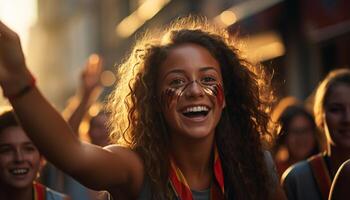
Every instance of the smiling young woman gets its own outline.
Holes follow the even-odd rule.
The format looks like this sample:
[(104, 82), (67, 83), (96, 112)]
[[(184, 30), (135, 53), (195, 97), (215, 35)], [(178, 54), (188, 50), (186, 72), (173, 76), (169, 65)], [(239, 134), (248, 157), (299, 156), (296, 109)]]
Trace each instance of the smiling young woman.
[(67, 196), (52, 190), (37, 182), (36, 181), (41, 168), (45, 162), (43, 157), (36, 147), (28, 137), (17, 121), (13, 111), (7, 111), (0, 114), (0, 200), (14, 200), (12, 199), (20, 200), (69, 200), (71, 199)]
[[(270, 96), (267, 83), (268, 77), (263, 72), (240, 57), (239, 52), (226, 31), (217, 29), (208, 24), (205, 19), (186, 18), (177, 20), (158, 38), (146, 36), (139, 40), (132, 53), (118, 69), (118, 83), (109, 100), (111, 115), (110, 125), (112, 129), (111, 137), (116, 145), (109, 146), (104, 149), (83, 143), (73, 137), (68, 126), (42, 96), (36, 87), (20, 97), (11, 100), (12, 105), (33, 141), (42, 149), (48, 159), (86, 185), (94, 189), (107, 189), (113, 198), (138, 199), (220, 199), (285, 199), (279, 186), (270, 154), (263, 150), (262, 138), (270, 135), (267, 127), (269, 120), (267, 111), (270, 103), (266, 97)], [(15, 94), (20, 90), (19, 86), (14, 88), (9, 86), (21, 76), (28, 76), (25, 64), (16, 65), (6, 59), (4, 52), (1, 60), (5, 63), (0, 69), (11, 76), (0, 76), (0, 83), (6, 94)], [(16, 37), (5, 41), (14, 49), (18, 60), (23, 59)], [(1, 24), (0, 31), (10, 36), (15, 34)], [(40, 123), (40, 118), (49, 121), (50, 127)], [(26, 105), (37, 104), (35, 112)], [(60, 147), (65, 143), (65, 149)]]

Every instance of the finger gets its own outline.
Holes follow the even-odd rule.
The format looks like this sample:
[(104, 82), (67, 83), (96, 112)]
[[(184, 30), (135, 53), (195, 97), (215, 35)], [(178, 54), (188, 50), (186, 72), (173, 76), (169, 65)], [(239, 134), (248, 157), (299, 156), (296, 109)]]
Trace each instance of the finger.
[(101, 74), (103, 67), (103, 60), (99, 55), (99, 59), (97, 65), (96, 63), (95, 73), (97, 74)]
[(89, 58), (90, 67), (89, 68), (89, 72), (92, 74), (94, 74), (99, 73), (97, 72), (101, 69), (98, 68), (101, 68), (100, 63), (100, 57), (96, 54), (92, 54)]
[(10, 38), (16, 36), (18, 35), (13, 31), (1, 21), (0, 22), (0, 39)]

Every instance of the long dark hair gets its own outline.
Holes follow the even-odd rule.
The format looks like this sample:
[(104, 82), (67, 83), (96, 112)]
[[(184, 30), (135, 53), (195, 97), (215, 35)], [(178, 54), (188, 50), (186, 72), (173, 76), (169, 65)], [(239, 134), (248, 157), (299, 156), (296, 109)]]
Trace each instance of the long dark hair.
[(224, 88), (226, 104), (215, 134), (216, 141), (222, 162), (225, 176), (226, 198), (245, 199), (270, 199), (271, 181), (268, 172), (262, 148), (261, 137), (270, 136), (268, 128), (269, 117), (268, 112), (272, 96), (268, 86), (269, 77), (261, 67), (253, 65), (240, 56), (240, 52), (235, 46), (235, 40), (224, 30), (213, 27), (203, 18), (189, 18), (178, 19), (166, 29), (164, 36), (159, 39), (147, 36), (137, 44), (130, 56), (118, 69), (119, 80), (116, 88), (110, 98), (110, 102), (112, 134), (114, 141), (124, 144), (140, 154), (144, 161), (146, 175), (150, 181), (154, 200), (169, 195), (167, 186), (169, 165), (168, 152), (169, 140), (162, 114), (157, 107), (156, 82), (160, 65), (165, 59), (170, 49), (185, 43), (195, 43), (207, 49), (220, 64)]

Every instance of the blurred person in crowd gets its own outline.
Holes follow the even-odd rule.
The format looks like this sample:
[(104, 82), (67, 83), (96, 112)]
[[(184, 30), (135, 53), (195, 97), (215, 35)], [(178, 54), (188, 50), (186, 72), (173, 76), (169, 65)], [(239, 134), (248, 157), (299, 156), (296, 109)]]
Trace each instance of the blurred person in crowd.
[(37, 182), (36, 180), (40, 172), (41, 167), (45, 164), (45, 160), (36, 147), (28, 137), (17, 121), (15, 115), (11, 110), (0, 114), (0, 199), (3, 200), (69, 200), (70, 198), (63, 194), (57, 192)]
[(327, 149), (325, 153), (314, 156), (305, 161), (299, 162), (286, 171), (282, 178), (282, 182), (287, 194), (288, 198), (292, 200), (297, 199), (308, 199), (313, 200), (324, 199), (328, 199), (329, 194), (332, 181), (340, 165), (345, 161), (350, 158), (350, 69), (339, 69), (330, 72), (317, 88), (314, 104), (314, 112), (316, 123), (320, 130), (326, 135), (327, 141)]
[[(271, 156), (263, 147), (261, 138), (271, 136), (268, 129), (270, 98), (269, 85), (266, 81), (270, 80), (262, 68), (252, 65), (241, 57), (227, 31), (215, 28), (205, 20), (198, 18), (185, 18), (176, 20), (158, 39), (158, 34), (150, 34), (139, 40), (131, 54), (118, 69), (118, 83), (110, 101), (112, 136), (113, 142), (122, 146), (112, 145), (105, 148), (82, 142), (75, 137), (68, 125), (50, 105), (35, 86), (33, 79), (26, 65), (17, 35), (0, 22), (0, 63), (0, 83), (5, 95), (9, 99), (21, 121), (33, 140), (51, 161), (81, 182), (90, 187), (98, 190), (105, 189), (109, 191), (113, 199), (233, 199), (286, 199), (279, 185)], [(38, 123), (44, 119), (48, 120), (49, 124)], [(19, 79), (21, 83), (15, 85)]]
[(109, 117), (110, 114), (104, 110), (103, 109), (99, 111), (97, 115), (91, 117), (91, 119), (89, 121), (89, 126), (87, 134), (88, 134), (90, 141), (93, 144), (103, 147), (108, 145), (111, 144), (109, 138), (108, 130), (107, 125)]
[[(89, 57), (81, 73), (80, 84), (74, 96), (69, 100), (67, 105), (63, 112), (63, 115), (71, 127), (75, 135), (82, 140), (85, 140), (84, 135), (79, 133), (79, 127), (86, 117), (88, 111), (98, 100), (103, 88), (100, 82), (100, 78), (103, 68), (103, 62), (101, 57), (96, 54), (89, 55)], [(54, 185), (58, 186), (61, 185), (62, 190), (68, 194), (74, 199), (97, 200), (103, 200), (107, 198), (106, 193), (88, 189), (69, 176), (60, 171), (55, 168), (48, 170), (54, 173), (53, 177), (48, 177)], [(107, 115), (99, 112), (96, 116), (92, 116), (90, 120), (88, 132), (89, 138), (92, 143), (96, 145), (102, 145), (104, 146), (108, 145), (108, 132), (106, 127), (107, 119)]]
[[(89, 58), (85, 68), (83, 69), (81, 77), (81, 81), (80, 86), (75, 95), (70, 99), (68, 104), (63, 113), (64, 117), (66, 118), (74, 133), (79, 137), (85, 138), (79, 134), (87, 134), (89, 141), (93, 144), (100, 146), (106, 146), (110, 144), (109, 139), (109, 135), (107, 125), (108, 120), (109, 116), (108, 112), (104, 108), (105, 106), (101, 103), (98, 100), (103, 89), (103, 87), (101, 84), (100, 79), (103, 68), (103, 62), (101, 57), (96, 54), (92, 54)], [(80, 133), (80, 127), (84, 121), (88, 121), (88, 126), (87, 130), (82, 130), (88, 133)]]
[[(76, 136), (82, 140), (84, 140), (83, 134), (87, 133), (80, 133), (79, 128), (84, 119), (91, 117), (89, 121), (89, 127), (87, 132), (90, 142), (95, 145), (104, 146), (108, 145), (108, 131), (106, 127), (107, 120), (107, 116), (100, 112), (95, 116), (90, 116), (86, 117), (90, 108), (97, 103), (103, 88), (100, 81), (101, 74), (103, 70), (103, 62), (102, 57), (96, 54), (90, 55), (86, 64), (81, 74), (80, 85), (73, 98), (70, 99), (68, 104), (63, 113), (64, 116)], [(75, 180), (65, 174), (64, 179), (65, 189), (72, 197), (76, 197), (78, 199), (103, 200), (107, 199), (107, 193), (93, 190), (84, 187)]]
[(328, 200), (348, 200), (350, 196), (350, 192), (349, 188), (350, 184), (350, 159), (346, 161), (339, 167), (339, 168), (332, 183), (329, 198)]
[(274, 110), (272, 117), (275, 122), (279, 124), (275, 131), (275, 142), (272, 151), (279, 176), (281, 177), (284, 171), (293, 164), (299, 161), (307, 159), (307, 158), (320, 152), (320, 139), (313, 116), (304, 108), (302, 104), (292, 97), (288, 97), (281, 100)]

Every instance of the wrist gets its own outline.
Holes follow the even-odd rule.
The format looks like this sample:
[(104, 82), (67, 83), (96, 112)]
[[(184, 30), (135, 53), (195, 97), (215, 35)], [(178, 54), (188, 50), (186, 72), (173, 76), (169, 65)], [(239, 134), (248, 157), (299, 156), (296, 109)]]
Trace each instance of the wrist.
[(6, 90), (4, 90), (4, 96), (6, 97), (11, 101), (19, 98), (23, 96), (32, 90), (35, 86), (36, 81), (33, 75), (29, 72), (28, 72), (26, 76), (23, 77), (26, 77), (18, 80), (17, 83), (12, 84), (11, 83), (12, 87), (10, 87)]

